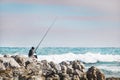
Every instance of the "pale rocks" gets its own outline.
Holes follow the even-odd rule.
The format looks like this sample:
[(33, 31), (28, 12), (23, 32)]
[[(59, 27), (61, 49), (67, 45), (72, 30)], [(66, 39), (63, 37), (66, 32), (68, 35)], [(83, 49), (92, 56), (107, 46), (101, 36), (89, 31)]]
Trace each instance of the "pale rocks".
[(87, 76), (88, 80), (105, 80), (105, 77), (103, 73), (97, 68), (93, 66), (92, 67), (88, 69), (87, 74)]
[(49, 62), (46, 60), (38, 61), (34, 60), (31, 58), (26, 57), (17, 55), (15, 56), (10, 57), (10, 56), (5, 55), (4, 57), (0, 57), (0, 80), (105, 80), (105, 76), (104, 75), (100, 70), (95, 67), (91, 66), (93, 67), (89, 68), (87, 72), (85, 71), (85, 67), (83, 63), (78, 60), (72, 61), (64, 61), (58, 64), (54, 63), (53, 61)]

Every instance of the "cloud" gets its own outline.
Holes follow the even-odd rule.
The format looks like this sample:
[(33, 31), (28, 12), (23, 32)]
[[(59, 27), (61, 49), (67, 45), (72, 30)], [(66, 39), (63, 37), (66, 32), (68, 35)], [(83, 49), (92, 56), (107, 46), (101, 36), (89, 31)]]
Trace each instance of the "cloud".
[(114, 22), (119, 22), (120, 20), (120, 18), (116, 16), (63, 16), (65, 17), (61, 17), (61, 19), (73, 20), (82, 21), (101, 21)]
[(120, 29), (119, 24), (120, 26), (119, 20), (120, 22), (119, 13), (119, 7), (118, 3), (120, 2), (119, 0), (99, 0), (101, 1), (95, 0), (89, 0), (91, 1), (83, 0), (1, 0), (0, 6), (2, 3), (3, 7), (2, 6), (3, 12), (1, 11), (4, 14), (0, 14), (1, 22), (0, 21), (1, 26), (0, 33), (3, 33), (0, 35), (1, 39), (1, 43), (0, 44), (5, 45), (13, 45), (20, 46), (18, 45), (27, 46), (33, 44), (33, 42), (35, 42), (40, 39), (46, 30), (47, 28), (52, 22), (56, 14), (58, 15), (58, 19), (55, 24), (53, 29), (50, 32), (45, 41), (47, 41), (44, 43), (48, 44), (48, 46), (53, 44), (56, 46), (106, 46), (104, 45), (113, 46), (120, 46), (119, 41)]
[(110, 13), (114, 15), (119, 15), (120, 13), (119, 7), (120, 7), (119, 5), (120, 1), (120, 0), (98, 0), (100, 1), (96, 0), (1, 0), (1, 2), (6, 3), (11, 3), (9, 2), (14, 3), (22, 3), (27, 4), (25, 3), (30, 4), (39, 4), (52, 5), (56, 5), (71, 6), (75, 6), (79, 8), (81, 6), (90, 7), (99, 11), (104, 11), (102, 12)]

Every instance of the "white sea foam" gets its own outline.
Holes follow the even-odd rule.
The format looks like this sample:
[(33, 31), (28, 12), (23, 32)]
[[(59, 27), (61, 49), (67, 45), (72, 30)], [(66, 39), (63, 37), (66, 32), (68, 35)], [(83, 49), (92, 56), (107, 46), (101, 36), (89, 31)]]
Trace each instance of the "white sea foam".
[(57, 55), (59, 54), (49, 55), (38, 55), (38, 60), (44, 60), (53, 61), (57, 63), (59, 63), (63, 61), (68, 61), (79, 60), (86, 63), (95, 63), (99, 61), (102, 62), (112, 62), (117, 61), (115, 62), (120, 62), (120, 55), (105, 54), (96, 53), (92, 53), (88, 52), (84, 54), (77, 54), (71, 53), (61, 54)]
[[(70, 53), (58, 54), (44, 55), (38, 55), (38, 60), (42, 60), (53, 61), (56, 63), (59, 63), (63, 61), (68, 61), (79, 60), (86, 63), (90, 63), (105, 62), (120, 62), (120, 55), (106, 54), (94, 53), (88, 52), (84, 54), (78, 54)], [(15, 53), (11, 55), (20, 55), (28, 57), (26, 56), (28, 55), (24, 55), (19, 53)], [(0, 54), (0, 57), (4, 56)]]
[(107, 66), (103, 65), (105, 66), (96, 66), (100, 69), (101, 69), (114, 72), (120, 72), (120, 66)]

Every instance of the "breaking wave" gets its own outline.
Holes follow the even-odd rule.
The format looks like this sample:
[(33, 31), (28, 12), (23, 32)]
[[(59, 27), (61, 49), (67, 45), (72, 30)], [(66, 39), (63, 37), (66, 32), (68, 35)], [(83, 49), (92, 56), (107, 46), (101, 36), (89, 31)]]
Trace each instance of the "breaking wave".
[(63, 61), (68, 61), (79, 60), (85, 63), (90, 63), (105, 62), (120, 62), (120, 55), (106, 54), (94, 53), (88, 52), (84, 54), (79, 54), (69, 53), (61, 54), (47, 55), (38, 55), (38, 60), (42, 60), (55, 61), (53, 62), (59, 63)]

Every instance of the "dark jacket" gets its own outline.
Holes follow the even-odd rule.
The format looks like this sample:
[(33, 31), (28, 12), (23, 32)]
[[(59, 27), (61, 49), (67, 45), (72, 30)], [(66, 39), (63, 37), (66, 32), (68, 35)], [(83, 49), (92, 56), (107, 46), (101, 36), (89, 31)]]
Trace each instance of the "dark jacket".
[(28, 57), (30, 57), (34, 55), (34, 51), (35, 50), (31, 49), (29, 51)]

